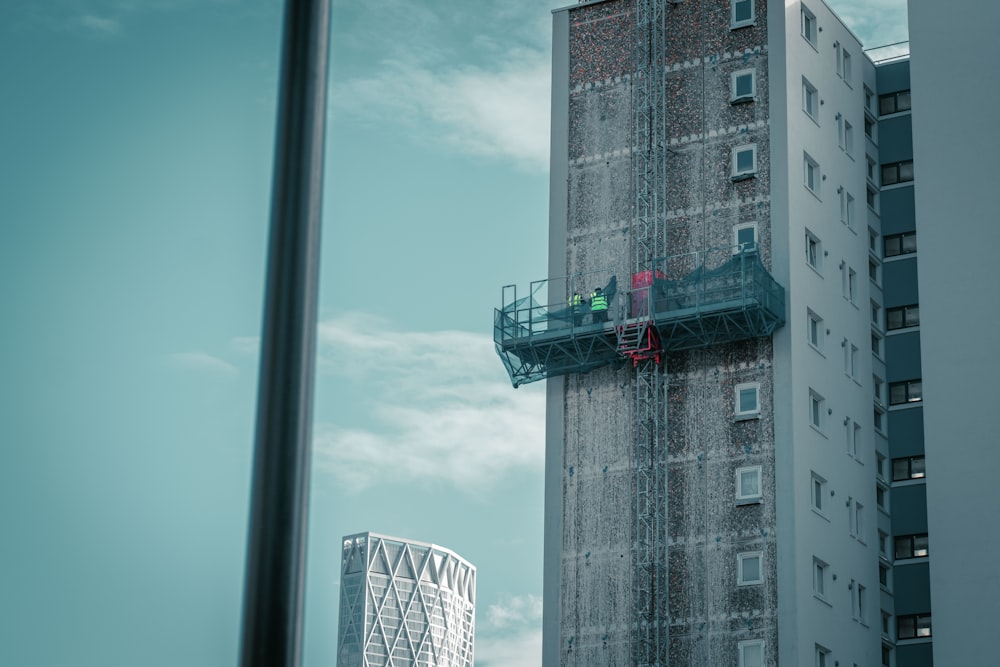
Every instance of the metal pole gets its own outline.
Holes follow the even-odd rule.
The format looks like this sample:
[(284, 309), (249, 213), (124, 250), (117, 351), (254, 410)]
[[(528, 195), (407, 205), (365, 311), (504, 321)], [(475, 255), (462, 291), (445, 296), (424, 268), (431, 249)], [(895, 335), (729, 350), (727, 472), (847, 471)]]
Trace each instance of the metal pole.
[(240, 663), (245, 667), (297, 667), (301, 660), (305, 567), (318, 280), (318, 269), (329, 34), (330, 0), (286, 0), (284, 17), (267, 271), (261, 343), (255, 449), (247, 545)]

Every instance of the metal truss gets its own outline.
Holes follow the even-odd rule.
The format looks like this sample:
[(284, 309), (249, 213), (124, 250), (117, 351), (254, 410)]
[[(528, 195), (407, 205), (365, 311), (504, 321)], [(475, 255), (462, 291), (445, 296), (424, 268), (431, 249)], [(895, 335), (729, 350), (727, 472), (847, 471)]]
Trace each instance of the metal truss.
[[(634, 610), (633, 661), (636, 667), (668, 665), (668, 635), (666, 527), (666, 471), (665, 467), (666, 431), (666, 376), (654, 357), (635, 361), (636, 411), (634, 456), (635, 475)], [(659, 249), (663, 238), (666, 189), (666, 143), (664, 59), (666, 42), (666, 0), (636, 0), (635, 68), (632, 80), (634, 221), (632, 229), (635, 274), (655, 270), (655, 259), (667, 254)]]

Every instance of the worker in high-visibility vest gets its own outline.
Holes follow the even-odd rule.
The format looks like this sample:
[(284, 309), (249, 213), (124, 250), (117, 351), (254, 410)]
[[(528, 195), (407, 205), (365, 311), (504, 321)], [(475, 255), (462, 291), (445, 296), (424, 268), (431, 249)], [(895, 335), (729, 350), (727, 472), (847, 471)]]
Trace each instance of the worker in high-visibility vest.
[(577, 326), (582, 325), (583, 321), (583, 310), (584, 300), (578, 292), (575, 292), (568, 302), (572, 312), (574, 324)]
[(596, 287), (594, 291), (591, 295), (590, 302), (592, 317), (592, 322), (596, 323), (601, 322), (607, 322), (608, 303), (607, 298), (602, 291), (602, 287)]

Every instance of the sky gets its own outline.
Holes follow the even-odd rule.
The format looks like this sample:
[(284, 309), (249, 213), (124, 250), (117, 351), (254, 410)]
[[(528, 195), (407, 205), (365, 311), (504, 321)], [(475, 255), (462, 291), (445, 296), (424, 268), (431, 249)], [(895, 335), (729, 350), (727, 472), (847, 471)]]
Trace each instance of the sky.
[[(282, 6), (279, 0), (9, 0), (0, 4), (0, 436), (0, 664), (62, 667), (236, 664), (238, 653)], [(540, 663), (544, 404), (543, 383), (512, 389), (492, 346), (492, 309), (499, 305), (502, 285), (545, 278), (547, 260), (549, 51), (552, 9), (568, 1), (334, 0), (304, 651), (306, 667), (335, 664), (341, 536), (369, 530), (435, 543), (453, 549), (478, 567), (476, 662), (478, 667), (521, 667)], [(831, 0), (831, 5), (868, 46), (906, 39), (903, 0)]]

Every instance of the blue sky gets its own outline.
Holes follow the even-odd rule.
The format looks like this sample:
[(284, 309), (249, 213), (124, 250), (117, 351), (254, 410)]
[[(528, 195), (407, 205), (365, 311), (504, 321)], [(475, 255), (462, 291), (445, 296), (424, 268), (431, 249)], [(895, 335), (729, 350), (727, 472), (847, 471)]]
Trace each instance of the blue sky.
[[(237, 653), (271, 161), (281, 3), (274, 0), (13, 0), (0, 5), (0, 70), (5, 91), (0, 109), (0, 524), (5, 535), (0, 545), (0, 665), (234, 665)], [(333, 665), (336, 641), (340, 536), (368, 529), (438, 543), (467, 556), (479, 569), (477, 664), (488, 667), (537, 664), (540, 644), (543, 418), (542, 384), (512, 389), (491, 347), (491, 317), (503, 284), (541, 279), (546, 271), (549, 39), (553, 0), (472, 3), (467, 0), (336, 0), (334, 4), (307, 609), (305, 665)], [(900, 0), (843, 0), (831, 3), (868, 45), (905, 40), (905, 14)]]

